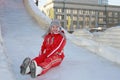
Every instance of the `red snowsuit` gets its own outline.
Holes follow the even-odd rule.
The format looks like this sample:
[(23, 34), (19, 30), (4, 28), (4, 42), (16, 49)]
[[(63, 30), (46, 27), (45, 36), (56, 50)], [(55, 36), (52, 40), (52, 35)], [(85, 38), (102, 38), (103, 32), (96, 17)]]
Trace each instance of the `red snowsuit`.
[(43, 70), (41, 74), (40, 75), (45, 73), (50, 69), (53, 67), (58, 66), (62, 61), (64, 57), (64, 53), (63, 50), (66, 43), (66, 41), (65, 37), (61, 34), (60, 33), (58, 34), (52, 34), (50, 33), (46, 35), (43, 42), (41, 49), (41, 52), (39, 56), (33, 59), (36, 61), (37, 65), (43, 68)]

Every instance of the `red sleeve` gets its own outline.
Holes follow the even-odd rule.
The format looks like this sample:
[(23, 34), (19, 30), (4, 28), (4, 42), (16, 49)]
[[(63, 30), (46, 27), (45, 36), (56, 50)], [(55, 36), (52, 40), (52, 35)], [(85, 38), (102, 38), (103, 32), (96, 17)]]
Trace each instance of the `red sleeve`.
[(46, 49), (46, 41), (47, 37), (46, 39), (47, 36), (45, 36), (44, 40), (41, 47), (41, 53), (39, 54), (44, 54), (44, 50)]

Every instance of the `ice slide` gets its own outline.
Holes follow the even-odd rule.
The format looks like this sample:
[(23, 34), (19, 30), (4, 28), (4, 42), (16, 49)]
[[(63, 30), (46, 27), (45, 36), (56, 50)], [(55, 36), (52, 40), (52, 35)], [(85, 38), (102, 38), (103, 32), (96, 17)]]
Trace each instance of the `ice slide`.
[(14, 79), (10, 79), (8, 76), (8, 72), (7, 74), (3, 69), (4, 67), (2, 67), (1, 66), (0, 79), (1, 77), (1, 74), (5, 74), (6, 75), (2, 75), (2, 79), (1, 79), (0, 80), (7, 80), (7, 79), (12, 80), (119, 80), (120, 78), (120, 67), (98, 56), (93, 54), (89, 51), (83, 48), (77, 46), (73, 44), (68, 40), (65, 49), (65, 54), (66, 56), (62, 64), (58, 67), (51, 69), (53, 70), (48, 71), (48, 73), (38, 77), (34, 79), (32, 79), (29, 75), (25, 76), (20, 75), (19, 70), (19, 66), (24, 58), (27, 56), (31, 57), (32, 58), (38, 55), (42, 41), (42, 36), (45, 32), (46, 31), (41, 28), (43, 25), (40, 26), (29, 14), (24, 6), (24, 1), (20, 0), (0, 0), (0, 22), (2, 25), (2, 34), (4, 42), (4, 51), (7, 57), (6, 59), (9, 65), (10, 66), (8, 66), (4, 68), (9, 69), (10, 69), (11, 73), (12, 74)]

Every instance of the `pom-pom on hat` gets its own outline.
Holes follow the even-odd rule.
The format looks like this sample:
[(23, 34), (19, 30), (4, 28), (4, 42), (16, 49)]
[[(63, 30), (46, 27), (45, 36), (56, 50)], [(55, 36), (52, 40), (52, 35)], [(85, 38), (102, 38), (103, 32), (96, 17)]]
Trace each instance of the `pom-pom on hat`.
[(53, 19), (50, 25), (50, 27), (55, 26), (53, 25), (60, 27), (61, 25), (60, 26), (60, 21), (56, 19), (54, 21)]

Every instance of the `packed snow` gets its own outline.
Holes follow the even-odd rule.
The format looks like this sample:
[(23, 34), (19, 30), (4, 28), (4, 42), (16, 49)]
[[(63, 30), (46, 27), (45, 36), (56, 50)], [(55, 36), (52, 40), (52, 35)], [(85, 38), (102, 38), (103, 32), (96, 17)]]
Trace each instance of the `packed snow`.
[[(36, 57), (39, 54), (40, 46), (41, 45), (43, 40), (42, 36), (46, 31), (41, 28), (41, 25), (38, 25), (36, 21), (31, 17), (24, 7), (23, 2), (22, 0), (1, 0), (0, 3), (0, 24), (2, 36), (0, 34), (0, 57), (1, 55), (0, 62), (0, 80), (81, 80), (119, 80), (120, 78), (120, 66), (111, 62), (110, 61), (95, 54), (98, 50), (95, 42), (91, 40), (89, 40), (83, 37), (84, 38), (79, 38), (72, 35), (66, 32), (67, 38), (67, 43), (65, 49), (65, 58), (62, 64), (59, 66), (52, 69), (45, 74), (34, 79), (33, 79), (28, 75), (24, 76), (19, 73), (20, 70), (19, 67), (22, 62), (24, 58), (28, 56), (32, 58)], [(120, 52), (115, 50), (108, 46), (106, 50), (106, 47), (102, 45), (99, 47), (99, 51), (106, 53), (109, 49), (111, 53), (119, 53)], [(116, 57), (120, 55), (116, 54)], [(81, 48), (81, 44), (83, 45)], [(96, 50), (96, 52), (93, 51)]]

